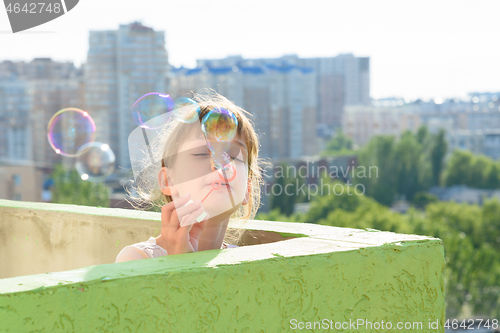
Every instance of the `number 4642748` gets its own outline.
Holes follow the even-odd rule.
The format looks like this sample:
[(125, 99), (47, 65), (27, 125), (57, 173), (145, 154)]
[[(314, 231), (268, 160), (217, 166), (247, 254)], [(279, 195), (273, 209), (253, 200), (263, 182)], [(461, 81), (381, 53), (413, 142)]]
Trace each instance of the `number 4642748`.
[(460, 322), (456, 319), (451, 320), (449, 319), (445, 321), (444, 327), (448, 329), (456, 329), (460, 328), (465, 329), (478, 329), (482, 327), (489, 329), (498, 329), (499, 325), (498, 323), (498, 319), (486, 319), (488, 320), (480, 319), (471, 319), (465, 320), (465, 319)]
[(8, 13), (21, 13), (21, 12), (34, 14), (37, 13), (47, 12), (52, 13), (52, 12), (56, 13), (60, 13), (62, 9), (60, 3), (53, 3), (55, 4), (50, 3), (46, 4), (47, 3), (26, 3), (22, 6), (18, 3), (9, 3), (6, 9)]

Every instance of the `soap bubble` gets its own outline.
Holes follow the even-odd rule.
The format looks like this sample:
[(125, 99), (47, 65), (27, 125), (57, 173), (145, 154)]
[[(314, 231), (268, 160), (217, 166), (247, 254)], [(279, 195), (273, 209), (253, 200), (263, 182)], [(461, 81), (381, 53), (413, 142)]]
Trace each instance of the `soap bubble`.
[(142, 128), (155, 129), (162, 127), (165, 123), (165, 118), (157, 116), (164, 115), (172, 110), (174, 106), (174, 100), (168, 95), (155, 92), (151, 92), (140, 97), (132, 106), (131, 111), (134, 122)]
[(205, 134), (207, 138), (213, 138), (218, 141), (223, 142), (230, 142), (234, 137), (236, 133), (238, 123), (237, 119), (234, 114), (230, 111), (226, 109), (220, 108), (213, 109), (204, 116), (202, 120), (202, 129)]
[(81, 147), (81, 153), (77, 158), (75, 167), (83, 180), (98, 181), (102, 180), (109, 176), (113, 172), (114, 168), (115, 156), (109, 145), (98, 142), (92, 142), (94, 143), (89, 143)]
[(78, 156), (80, 148), (86, 144), (91, 143), (95, 140), (95, 135), (96, 127), (94, 121), (87, 112), (76, 108), (66, 108), (57, 112), (50, 120), (47, 127), (49, 143), (56, 153), (66, 156), (73, 157)]
[(202, 119), (202, 130), (207, 140), (207, 145), (211, 153), (214, 165), (219, 170), (223, 168), (227, 171), (227, 167), (231, 160), (227, 150), (236, 133), (238, 122), (234, 114), (229, 110), (221, 108), (215, 108), (208, 112)]
[(192, 123), (199, 119), (200, 107), (196, 102), (191, 99), (185, 97), (181, 97), (175, 100), (174, 113), (177, 118), (181, 121), (185, 123)]

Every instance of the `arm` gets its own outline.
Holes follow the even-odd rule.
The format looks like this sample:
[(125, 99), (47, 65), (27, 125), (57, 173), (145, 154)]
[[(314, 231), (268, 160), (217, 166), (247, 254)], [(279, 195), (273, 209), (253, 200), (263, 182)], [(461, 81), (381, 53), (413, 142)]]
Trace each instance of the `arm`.
[(145, 259), (150, 258), (143, 251), (137, 248), (130, 246), (125, 246), (127, 247), (123, 248), (116, 258), (115, 263), (143, 259)]

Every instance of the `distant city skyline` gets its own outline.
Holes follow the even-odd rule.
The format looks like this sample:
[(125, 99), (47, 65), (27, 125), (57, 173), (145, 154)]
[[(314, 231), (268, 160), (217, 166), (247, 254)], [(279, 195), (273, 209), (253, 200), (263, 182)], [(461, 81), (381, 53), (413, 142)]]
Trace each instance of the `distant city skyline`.
[(152, 0), (142, 0), (140, 8), (134, 0), (109, 0), (104, 3), (93, 0), (81, 1), (75, 9), (60, 18), (25, 32), (11, 34), (6, 12), (0, 9), (0, 60), (29, 61), (38, 57), (49, 57), (58, 61), (72, 61), (78, 66), (87, 60), (89, 30), (116, 30), (119, 25), (139, 21), (157, 31), (165, 31), (169, 63), (175, 66), (195, 67), (197, 59), (222, 58), (232, 55), (240, 55), (246, 58), (268, 58), (291, 54), (304, 58), (315, 57), (330, 57), (345, 53), (351, 53), (358, 57), (371, 57), (371, 94), (373, 98), (400, 97), (409, 99), (452, 98), (465, 98), (469, 92), (500, 92), (500, 66), (497, 59), (495, 32), (500, 29), (496, 14), (500, 9), (500, 2), (487, 0), (472, 2), (442, 1), (438, 2), (422, 1), (412, 4), (390, 0), (376, 1), (325, 2), (312, 1), (305, 5), (295, 7), (284, 1), (265, 2), (261, 0), (234, 3), (226, 0), (206, 2), (196, 0), (168, 3)]

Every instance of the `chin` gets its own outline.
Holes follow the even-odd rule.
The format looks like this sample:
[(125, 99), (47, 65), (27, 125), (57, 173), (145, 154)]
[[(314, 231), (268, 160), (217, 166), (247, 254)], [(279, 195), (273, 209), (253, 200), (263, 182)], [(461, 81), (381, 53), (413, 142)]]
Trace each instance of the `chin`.
[(208, 213), (210, 218), (226, 213), (231, 212), (233, 213), (241, 206), (243, 199), (238, 200), (235, 198), (233, 199), (234, 205), (232, 203), (230, 199), (227, 195), (223, 198), (214, 196), (211, 194), (203, 203), (204, 208)]

